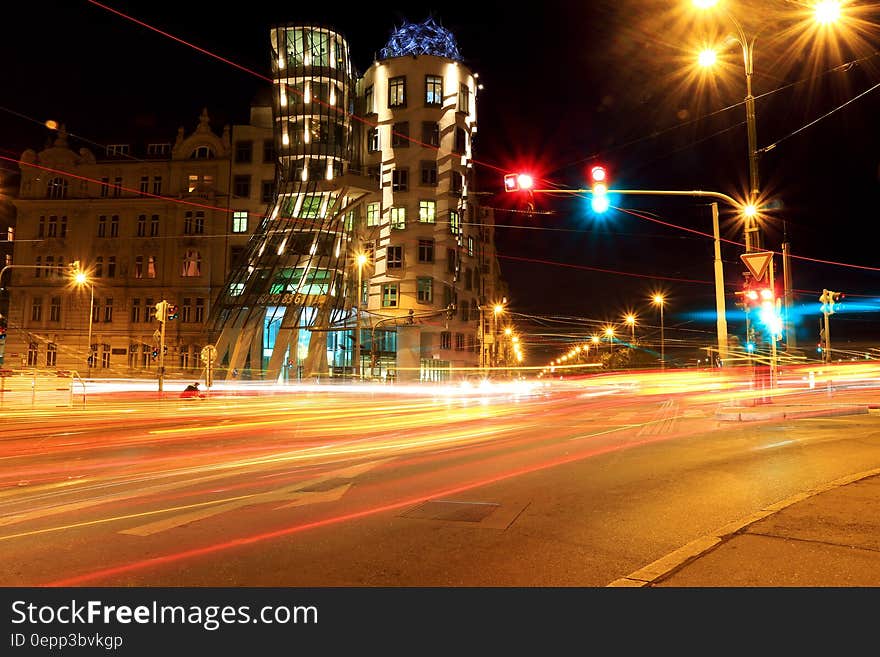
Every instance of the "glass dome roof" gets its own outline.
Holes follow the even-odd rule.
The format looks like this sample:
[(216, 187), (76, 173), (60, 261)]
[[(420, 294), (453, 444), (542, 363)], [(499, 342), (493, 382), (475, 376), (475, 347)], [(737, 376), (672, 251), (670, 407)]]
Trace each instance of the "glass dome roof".
[(403, 26), (394, 30), (386, 46), (379, 51), (379, 59), (411, 55), (417, 56), (423, 54), (439, 56), (459, 61), (462, 60), (455, 38), (450, 31), (438, 24), (433, 17), (429, 17), (424, 23), (411, 23), (405, 22)]

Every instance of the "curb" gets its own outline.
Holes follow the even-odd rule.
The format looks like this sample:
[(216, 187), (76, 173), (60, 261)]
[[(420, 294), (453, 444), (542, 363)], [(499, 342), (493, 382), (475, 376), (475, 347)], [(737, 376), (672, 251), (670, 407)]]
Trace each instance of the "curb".
[(756, 411), (745, 408), (733, 408), (716, 411), (715, 419), (725, 421), (763, 421), (777, 419), (793, 419), (826, 416), (839, 416), (859, 414), (868, 414), (871, 405), (851, 405), (846, 406), (819, 408), (804, 410), (794, 410), (790, 407), (784, 407), (776, 410)]
[(633, 588), (648, 587), (658, 582), (722, 545), (730, 539), (746, 530), (749, 526), (790, 506), (827, 491), (875, 476), (880, 475), (880, 468), (844, 477), (768, 505), (744, 519), (725, 525), (709, 535), (701, 537), (633, 572), (606, 585), (606, 587), (628, 587)]

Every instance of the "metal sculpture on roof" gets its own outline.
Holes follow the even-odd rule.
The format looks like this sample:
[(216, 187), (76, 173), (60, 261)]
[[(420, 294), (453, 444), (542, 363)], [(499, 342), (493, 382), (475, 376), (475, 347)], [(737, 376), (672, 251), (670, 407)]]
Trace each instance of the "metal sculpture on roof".
[(424, 54), (443, 57), (459, 61), (463, 59), (458, 48), (455, 38), (451, 32), (436, 22), (433, 17), (429, 17), (424, 23), (411, 23), (405, 22), (403, 26), (394, 31), (385, 47), (380, 50), (380, 59), (411, 55), (415, 56)]

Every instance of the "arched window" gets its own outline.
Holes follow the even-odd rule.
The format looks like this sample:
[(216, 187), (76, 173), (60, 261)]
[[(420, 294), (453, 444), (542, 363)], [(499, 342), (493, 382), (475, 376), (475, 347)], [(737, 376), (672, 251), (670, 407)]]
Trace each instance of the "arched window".
[(199, 146), (194, 149), (189, 159), (213, 159), (214, 155), (212, 149), (206, 145), (202, 145), (204, 146)]
[(196, 250), (187, 250), (183, 258), (182, 263), (181, 275), (184, 277), (197, 277), (201, 276), (201, 259), (200, 252)]
[(67, 197), (67, 190), (68, 184), (66, 180), (60, 177), (56, 177), (49, 180), (47, 184), (47, 198), (52, 199), (63, 199)]

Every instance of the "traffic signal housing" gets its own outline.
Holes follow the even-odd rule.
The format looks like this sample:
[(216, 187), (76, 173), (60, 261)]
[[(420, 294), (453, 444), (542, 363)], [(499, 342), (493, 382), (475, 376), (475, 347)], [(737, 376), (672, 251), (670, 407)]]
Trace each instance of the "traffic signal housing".
[(524, 173), (511, 173), (504, 176), (504, 186), (505, 192), (527, 191), (531, 191), (534, 186), (534, 179), (530, 174)]
[(841, 309), (842, 300), (846, 297), (844, 293), (831, 291), (824, 288), (819, 298), (819, 299), (822, 304), (822, 312), (826, 314), (833, 314)]
[(179, 318), (179, 307), (175, 304), (169, 304), (167, 307), (167, 320), (171, 321)]
[(590, 173), (592, 197), (591, 200), (591, 206), (594, 212), (601, 214), (608, 210), (610, 204), (607, 196), (608, 184), (608, 174), (606, 168), (601, 165), (596, 165), (591, 168)]

